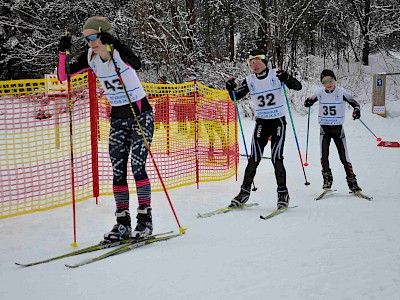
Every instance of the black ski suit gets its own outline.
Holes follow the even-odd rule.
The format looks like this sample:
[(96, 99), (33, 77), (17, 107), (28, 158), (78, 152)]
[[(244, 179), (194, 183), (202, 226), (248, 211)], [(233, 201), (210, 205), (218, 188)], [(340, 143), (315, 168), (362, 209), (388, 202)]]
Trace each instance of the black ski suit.
[[(251, 145), (251, 152), (245, 172), (242, 187), (249, 190), (255, 176), (257, 168), (263, 156), (264, 149), (270, 138), (271, 142), (271, 160), (275, 170), (275, 175), (278, 188), (276, 189), (279, 191), (283, 191), (287, 190), (286, 181), (286, 172), (283, 161), (283, 155), (286, 130), (286, 119), (284, 115), (283, 117), (268, 119), (260, 118), (256, 118), (256, 122)], [(300, 82), (289, 74), (286, 79), (283, 81), (289, 89), (301, 90), (302, 86)], [(250, 91), (246, 78), (236, 92), (236, 99), (238, 100), (244, 98)], [(255, 74), (257, 78), (261, 80), (267, 78), (269, 71), (268, 67), (265, 71), (259, 74)], [(232, 91), (229, 91), (231, 98), (233, 98)]]

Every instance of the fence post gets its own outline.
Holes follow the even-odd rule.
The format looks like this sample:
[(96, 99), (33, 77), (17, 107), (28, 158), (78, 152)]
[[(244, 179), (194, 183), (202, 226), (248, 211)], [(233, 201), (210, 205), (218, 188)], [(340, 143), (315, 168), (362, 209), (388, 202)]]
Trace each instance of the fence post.
[(170, 102), (170, 98), (168, 93), (166, 96), (166, 105), (165, 103), (166, 111), (166, 129), (165, 127), (166, 132), (167, 148), (167, 154), (169, 157), (170, 153), (170, 132), (171, 128), (170, 121), (170, 106), (171, 108)]
[(193, 77), (194, 91), (193, 95), (194, 99), (194, 115), (195, 135), (195, 154), (196, 174), (196, 179), (197, 189), (199, 189), (199, 159), (198, 157), (199, 155), (198, 150), (199, 152), (198, 145), (198, 113), (197, 104), (198, 100), (197, 89), (197, 83), (196, 76), (192, 75)]
[(92, 169), (93, 191), (93, 195), (96, 199), (96, 204), (98, 204), (99, 190), (99, 173), (98, 150), (99, 123), (99, 112), (98, 101), (96, 93), (96, 77), (92, 71), (88, 71), (88, 85), (90, 113), (91, 142), (91, 151)]

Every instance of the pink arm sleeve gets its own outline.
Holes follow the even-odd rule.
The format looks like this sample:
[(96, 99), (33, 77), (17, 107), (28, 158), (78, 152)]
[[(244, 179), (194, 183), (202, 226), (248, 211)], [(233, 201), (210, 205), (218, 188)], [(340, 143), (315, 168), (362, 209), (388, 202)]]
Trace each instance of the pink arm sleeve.
[(59, 59), (58, 62), (58, 66), (57, 70), (58, 74), (58, 80), (61, 82), (65, 81), (67, 79), (66, 70), (66, 56), (68, 56), (64, 53), (59, 52), (58, 55)]
[[(66, 65), (66, 61), (67, 55), (64, 53), (59, 52), (58, 56), (59, 56), (58, 66), (57, 68), (58, 76), (58, 80), (61, 82), (67, 80)], [(71, 77), (84, 72), (90, 69), (90, 67), (87, 67), (71, 75)]]

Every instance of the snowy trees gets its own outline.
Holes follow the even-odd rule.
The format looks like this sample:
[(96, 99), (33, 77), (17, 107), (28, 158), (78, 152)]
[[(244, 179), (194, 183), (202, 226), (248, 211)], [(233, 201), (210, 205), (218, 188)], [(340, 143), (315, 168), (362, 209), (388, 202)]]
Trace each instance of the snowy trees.
[(154, 69), (156, 73), (167, 73), (169, 79), (178, 82), (184, 81), (189, 73), (199, 71), (203, 63), (217, 63), (242, 60), (249, 49), (257, 47), (263, 47), (268, 50), (272, 65), (283, 67), (293, 72), (297, 69), (298, 60), (311, 55), (317, 55), (332, 60), (338, 65), (342, 64), (342, 60), (362, 60), (363, 64), (368, 64), (368, 53), (381, 49), (397, 49), (400, 44), (400, 26), (398, 22), (400, 15), (400, 8), (397, 1), (385, 0), (282, 0), (181, 0), (159, 1), (139, 0), (135, 1), (117, 0), (60, 0), (50, 1), (9, 0), (0, 6), (0, 80), (40, 77), (54, 69), (59, 39), (66, 27), (73, 31), (74, 52), (80, 51), (85, 45), (81, 38), (81, 26), (87, 17), (95, 15), (105, 15), (114, 23), (117, 35), (131, 46), (144, 59), (144, 68)]

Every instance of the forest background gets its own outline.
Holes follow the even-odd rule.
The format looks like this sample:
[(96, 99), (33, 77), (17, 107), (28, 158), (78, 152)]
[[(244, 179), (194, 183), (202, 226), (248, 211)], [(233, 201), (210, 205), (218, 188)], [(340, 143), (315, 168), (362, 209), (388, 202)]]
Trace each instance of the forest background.
[[(325, 65), (343, 68), (352, 61), (367, 66), (369, 53), (397, 51), (400, 45), (400, 0), (281, 0), (170, 0), (166, 1), (82, 0), (56, 0), (51, 2), (44, 0), (0, 0), (0, 80), (42, 78), (45, 74), (54, 72), (57, 61), (58, 43), (66, 28), (71, 29), (73, 44), (72, 54), (79, 55), (87, 46), (80, 31), (86, 18), (96, 15), (106, 16), (113, 24), (115, 35), (129, 45), (143, 61), (141, 81), (156, 82), (158, 77), (164, 75), (172, 82), (179, 83), (188, 80), (190, 74), (195, 73), (200, 81), (210, 86), (222, 89), (228, 75), (240, 77), (246, 72), (245, 57), (250, 49), (263, 47), (267, 52), (271, 66), (281, 67), (302, 80), (319, 73)], [(312, 56), (319, 56), (323, 65), (312, 71), (309, 61)]]

